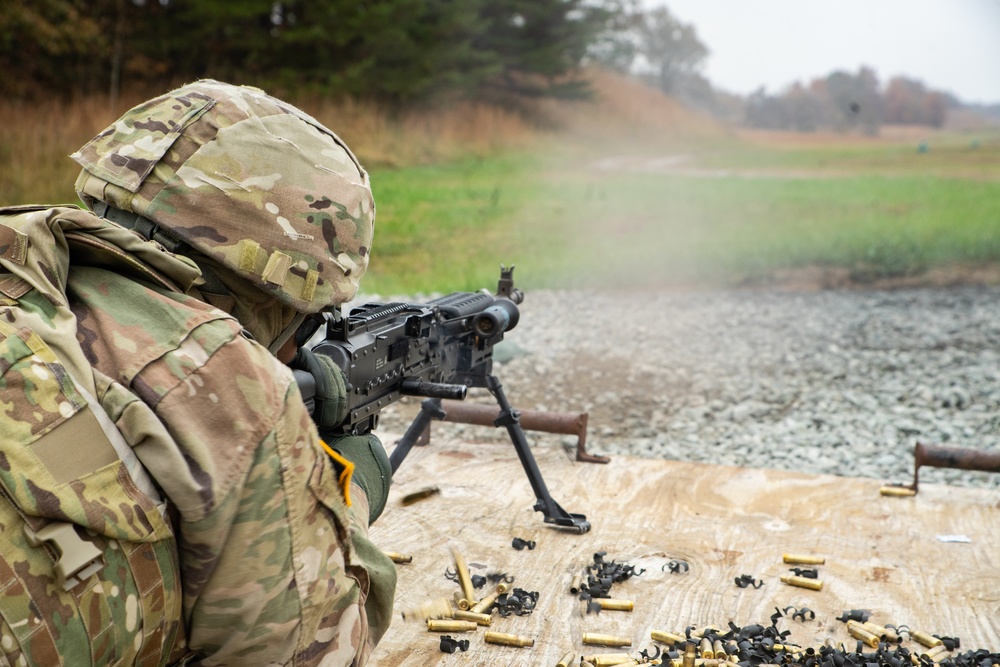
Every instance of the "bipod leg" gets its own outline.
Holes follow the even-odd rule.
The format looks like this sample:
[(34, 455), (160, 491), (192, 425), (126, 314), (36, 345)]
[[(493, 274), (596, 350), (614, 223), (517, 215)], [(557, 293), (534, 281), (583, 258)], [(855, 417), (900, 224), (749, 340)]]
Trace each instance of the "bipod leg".
[(575, 514), (565, 511), (550, 495), (520, 424), (518, 412), (513, 409), (506, 397), (499, 379), (493, 375), (487, 375), (486, 386), (497, 401), (500, 411), (494, 423), (496, 427), (505, 426), (536, 496), (535, 511), (543, 512), (544, 522), (582, 534), (588, 532), (591, 527), (584, 514)]
[(408, 428), (403, 437), (397, 444), (390, 457), (391, 470), (394, 475), (399, 466), (433, 419), (441, 420), (445, 417), (445, 413), (441, 406), (441, 399), (435, 398), (429, 398), (421, 402), (421, 410)]

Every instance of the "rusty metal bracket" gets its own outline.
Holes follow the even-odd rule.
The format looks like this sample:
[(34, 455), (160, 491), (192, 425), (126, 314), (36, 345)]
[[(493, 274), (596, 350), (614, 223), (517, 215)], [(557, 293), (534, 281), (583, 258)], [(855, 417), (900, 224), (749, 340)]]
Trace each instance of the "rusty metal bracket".
[(1000, 473), (1000, 452), (969, 448), (952, 447), (935, 445), (928, 445), (918, 442), (914, 449), (914, 476), (912, 486), (899, 485), (903, 488), (910, 488), (915, 494), (919, 489), (919, 469), (924, 466)]
[[(544, 411), (518, 410), (520, 425), (525, 430), (571, 435), (577, 435), (576, 461), (606, 464), (610, 461), (610, 457), (590, 454), (586, 450), (586, 444), (588, 413), (584, 412), (576, 414)], [(442, 421), (486, 426), (495, 426), (500, 413), (496, 406), (463, 402), (445, 399), (440, 402), (445, 414)], [(416, 444), (421, 445), (428, 444), (430, 439), (430, 423)]]

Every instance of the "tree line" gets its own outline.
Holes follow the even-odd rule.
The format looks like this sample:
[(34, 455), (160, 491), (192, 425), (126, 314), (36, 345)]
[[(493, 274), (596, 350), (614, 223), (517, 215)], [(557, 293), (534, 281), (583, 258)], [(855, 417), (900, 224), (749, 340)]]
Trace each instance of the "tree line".
[(862, 67), (855, 73), (836, 71), (824, 77), (814, 79), (806, 85), (795, 83), (776, 95), (769, 95), (762, 89), (749, 96), (745, 102), (745, 123), (757, 128), (792, 130), (807, 132), (827, 128), (841, 131), (855, 129), (871, 134), (876, 133), (882, 124), (906, 124), (943, 127), (948, 109), (960, 105), (959, 101), (948, 94), (930, 89), (919, 81), (901, 76), (892, 77), (885, 86), (881, 85), (875, 72), (870, 68)]
[(42, 94), (110, 91), (113, 97), (125, 85), (161, 84), (210, 77), (281, 88), (348, 95), (397, 105), (457, 96), (486, 97), (514, 93), (518, 95), (579, 95), (584, 88), (578, 70), (593, 52), (616, 52), (613, 45), (623, 22), (636, 10), (632, 0), (240, 0), (7, 0), (0, 9), (0, 70), (18, 75), (0, 77), (0, 91), (8, 98)]
[(397, 108), (464, 98), (509, 105), (539, 96), (586, 97), (589, 91), (581, 69), (590, 62), (633, 75), (690, 105), (728, 120), (756, 127), (808, 131), (822, 128), (876, 130), (885, 121), (940, 126), (953, 99), (904, 76), (891, 79), (883, 88), (872, 70), (864, 67), (856, 73), (836, 72), (772, 95), (762, 89), (744, 99), (718, 90), (700, 73), (710, 53), (693, 27), (677, 19), (666, 7), (644, 10), (636, 0), (240, 0), (7, 0), (0, 5), (0, 92), (6, 99), (30, 99), (43, 96), (106, 93), (114, 100), (124, 87), (157, 90), (203, 77), (253, 84), (281, 94), (324, 94), (369, 99)]

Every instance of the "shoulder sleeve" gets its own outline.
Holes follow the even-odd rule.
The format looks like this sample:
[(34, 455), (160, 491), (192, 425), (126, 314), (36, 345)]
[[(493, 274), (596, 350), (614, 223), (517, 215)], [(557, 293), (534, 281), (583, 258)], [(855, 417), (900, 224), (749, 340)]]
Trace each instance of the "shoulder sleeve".
[[(220, 346), (213, 343), (215, 332), (198, 329), (233, 325), (223, 320), (196, 328), (182, 346), (144, 369), (137, 380), (157, 389), (156, 413), (171, 435), (176, 447), (147, 465), (178, 511), (185, 614), (190, 648), (205, 656), (210, 664), (315, 664), (349, 664), (366, 656), (389, 620), (365, 609), (373, 590), (382, 601), (390, 577), (389, 609), (396, 577), (392, 565), (368, 539), (366, 526), (356, 521), (344, 502), (333, 466), (320, 447), (319, 440), (288, 369), (263, 348), (236, 335)], [(372, 628), (369, 619), (380, 618)]]

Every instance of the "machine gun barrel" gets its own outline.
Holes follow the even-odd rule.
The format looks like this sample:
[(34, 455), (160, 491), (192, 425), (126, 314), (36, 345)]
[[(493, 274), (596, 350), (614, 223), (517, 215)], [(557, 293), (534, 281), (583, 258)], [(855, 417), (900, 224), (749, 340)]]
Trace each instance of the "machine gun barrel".
[(404, 395), (432, 398), (459, 400), (464, 400), (467, 394), (467, 387), (464, 385), (430, 382), (426, 382), (412, 378), (408, 378), (401, 383), (401, 393)]

